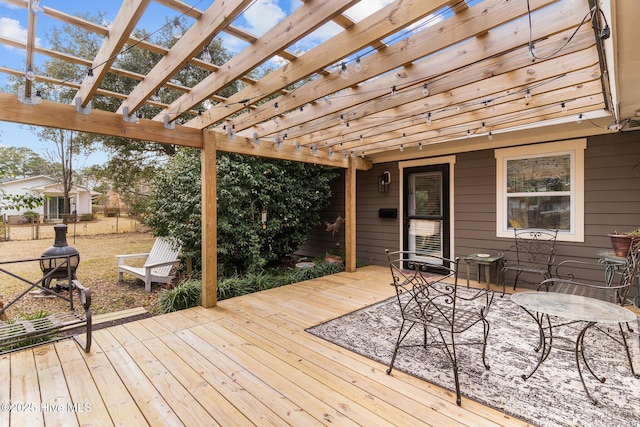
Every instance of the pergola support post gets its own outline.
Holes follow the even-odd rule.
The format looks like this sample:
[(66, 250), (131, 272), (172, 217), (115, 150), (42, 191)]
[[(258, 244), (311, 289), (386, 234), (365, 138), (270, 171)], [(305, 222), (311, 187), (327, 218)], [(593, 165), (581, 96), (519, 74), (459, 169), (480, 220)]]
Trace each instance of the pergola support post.
[(203, 145), (201, 152), (202, 196), (202, 214), (201, 218), (202, 224), (202, 299), (201, 305), (205, 308), (215, 307), (217, 303), (217, 222), (216, 187), (216, 134), (213, 132), (203, 132), (204, 136)]
[(348, 167), (346, 171), (345, 186), (345, 235), (346, 256), (345, 265), (345, 272), (356, 272), (356, 170), (357, 172), (355, 158), (349, 157)]

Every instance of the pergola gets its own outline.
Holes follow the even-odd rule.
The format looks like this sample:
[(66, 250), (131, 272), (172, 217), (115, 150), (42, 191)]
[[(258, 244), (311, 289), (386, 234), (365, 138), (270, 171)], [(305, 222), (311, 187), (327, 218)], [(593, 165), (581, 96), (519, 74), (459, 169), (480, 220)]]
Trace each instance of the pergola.
[[(223, 151), (319, 164), (346, 169), (346, 271), (355, 271), (356, 170), (368, 170), (373, 163), (410, 155), (427, 155), (444, 150), (452, 152), (472, 140), (491, 146), (493, 138), (531, 138), (543, 134), (548, 139), (625, 130), (637, 126), (636, 116), (640, 110), (639, 83), (635, 75), (639, 55), (635, 51), (633, 26), (640, 13), (640, 5), (636, 1), (554, 0), (396, 0), (358, 21), (349, 18), (349, 9), (368, 0), (300, 0), (300, 6), (260, 36), (251, 35), (235, 23), (256, 2), (252, 0), (214, 0), (206, 10), (178, 0), (154, 0), (192, 23), (170, 50), (130, 36), (152, 0), (124, 0), (114, 21), (107, 28), (43, 5), (37, 12), (33, 0), (4, 0), (28, 13), (28, 34), (26, 42), (1, 38), (3, 44), (26, 50), (24, 70), (0, 68), (1, 72), (23, 77), (32, 65), (34, 53), (60, 59), (87, 69), (94, 78), (60, 82), (46, 75), (35, 75), (35, 79), (78, 89), (72, 105), (38, 99), (33, 81), (26, 79), (20, 93), (1, 93), (0, 120), (200, 148), (202, 152), (203, 260), (203, 307), (216, 305), (216, 151)], [(40, 13), (105, 37), (101, 48), (94, 58), (71, 57), (36, 45), (37, 19)], [(146, 76), (112, 67), (119, 53), (132, 43), (163, 56)], [(247, 45), (219, 67), (201, 59), (204, 46), (222, 33)], [(175, 85), (171, 78), (188, 64), (210, 71), (209, 75), (189, 88)], [(140, 81), (130, 93), (112, 93), (100, 88), (109, 72)], [(302, 53), (294, 53), (295, 45), (331, 23), (336, 34)], [(115, 113), (92, 108), (93, 96), (110, 96), (120, 104)], [(168, 105), (152, 99), (162, 87), (178, 88), (184, 94)], [(258, 80), (250, 76), (252, 71), (275, 58), (283, 65)], [(163, 109), (155, 117), (137, 118), (140, 108), (147, 103)], [(242, 82), (242, 89), (230, 97), (220, 94), (232, 82)], [(578, 126), (580, 119), (588, 120), (593, 126)], [(72, 5), (81, 13), (81, 3)]]

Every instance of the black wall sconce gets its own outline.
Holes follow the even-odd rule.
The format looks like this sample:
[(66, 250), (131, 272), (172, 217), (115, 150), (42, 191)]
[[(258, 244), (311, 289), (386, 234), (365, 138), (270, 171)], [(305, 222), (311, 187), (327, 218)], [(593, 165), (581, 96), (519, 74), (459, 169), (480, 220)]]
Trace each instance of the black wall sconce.
[(391, 175), (389, 171), (384, 171), (378, 178), (378, 192), (380, 193), (384, 193), (388, 192), (389, 188), (389, 185), (391, 181)]

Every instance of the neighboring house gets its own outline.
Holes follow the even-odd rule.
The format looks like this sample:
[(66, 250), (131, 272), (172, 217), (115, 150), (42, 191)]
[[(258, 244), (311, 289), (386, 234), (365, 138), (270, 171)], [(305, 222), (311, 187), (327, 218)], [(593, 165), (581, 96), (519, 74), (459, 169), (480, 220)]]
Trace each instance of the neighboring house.
[[(396, 158), (389, 161), (376, 162), (370, 170), (357, 172), (357, 202), (356, 213), (357, 235), (357, 262), (365, 264), (387, 265), (385, 249), (421, 250), (449, 257), (464, 257), (473, 253), (497, 253), (507, 250), (513, 243), (513, 227), (558, 228), (557, 260), (574, 259), (593, 262), (598, 259), (598, 251), (612, 248), (608, 233), (634, 230), (640, 226), (640, 131), (633, 131), (549, 141), (515, 143), (508, 138), (488, 140), (467, 149), (447, 152), (443, 147), (441, 155), (426, 157), (419, 151), (396, 153)], [(344, 251), (344, 226), (334, 238), (320, 224), (297, 253), (310, 256), (321, 256), (332, 250)], [(322, 213), (322, 221), (332, 222), (338, 214), (345, 216), (345, 186), (343, 173), (332, 185), (333, 195), (331, 206)], [(389, 176), (390, 183), (386, 189), (380, 183)], [(512, 277), (507, 277), (507, 283), (513, 283)], [(592, 274), (586, 269), (582, 275)]]
[[(43, 196), (45, 197), (44, 205), (30, 210), (38, 213), (43, 217), (45, 221), (54, 221), (61, 220), (64, 212), (64, 195), (62, 185), (56, 180), (47, 176), (42, 175), (38, 176), (9, 181), (2, 184), (2, 188), (7, 195), (16, 195), (31, 194)], [(69, 192), (70, 204), (70, 213), (76, 212), (79, 215), (92, 213), (92, 198), (101, 194), (78, 186), (73, 186)], [(8, 216), (24, 214), (25, 210), (6, 210), (1, 213)]]

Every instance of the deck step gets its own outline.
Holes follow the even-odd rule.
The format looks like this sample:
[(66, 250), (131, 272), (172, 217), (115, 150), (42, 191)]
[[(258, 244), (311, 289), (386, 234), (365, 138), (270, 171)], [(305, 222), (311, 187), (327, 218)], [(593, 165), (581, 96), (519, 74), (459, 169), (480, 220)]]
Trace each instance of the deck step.
[(94, 327), (105, 323), (114, 322), (131, 317), (146, 315), (149, 315), (149, 312), (143, 307), (134, 307), (134, 308), (108, 313), (97, 315), (93, 317), (93, 322)]

